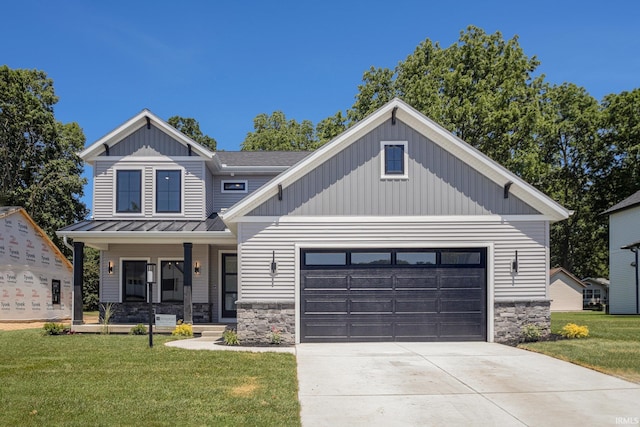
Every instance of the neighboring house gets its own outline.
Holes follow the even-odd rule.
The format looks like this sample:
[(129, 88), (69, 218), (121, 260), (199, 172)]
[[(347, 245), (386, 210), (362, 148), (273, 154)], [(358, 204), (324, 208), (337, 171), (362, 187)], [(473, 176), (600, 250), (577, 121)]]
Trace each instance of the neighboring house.
[(583, 306), (586, 308), (602, 305), (608, 306), (609, 302), (609, 280), (602, 278), (590, 278), (590, 277), (582, 280), (586, 287), (583, 291)]
[(43, 231), (31, 218), (22, 207), (0, 207), (0, 321), (56, 321), (70, 319), (72, 307), (72, 265)]
[(583, 308), (583, 291), (586, 287), (584, 283), (577, 278), (572, 274), (563, 268), (554, 268), (549, 271), (550, 282), (549, 287), (549, 293), (551, 301), (551, 311), (581, 311)]
[[(154, 263), (159, 285), (152, 293), (157, 313), (174, 313), (188, 322), (237, 322), (238, 337), (245, 343), (268, 342), (272, 327), (279, 330), (285, 342), (343, 341), (435, 341), (458, 340), (507, 341), (518, 338), (523, 323), (536, 323), (548, 330), (550, 301), (548, 291), (549, 223), (566, 219), (570, 213), (561, 206), (397, 98), (311, 154), (255, 152), (209, 152), (146, 110), (79, 153), (94, 169), (94, 218), (59, 231), (60, 235), (73, 238), (78, 261), (84, 244), (99, 248), (102, 259), (100, 301), (117, 303), (118, 321), (135, 322), (147, 320), (145, 263)], [(81, 262), (76, 262), (76, 279), (81, 279)], [(81, 321), (81, 313), (76, 313), (75, 322)]]
[(638, 270), (638, 249), (640, 245), (640, 190), (604, 212), (609, 215), (609, 278), (610, 282), (609, 291), (609, 313), (614, 314), (640, 314), (640, 288)]

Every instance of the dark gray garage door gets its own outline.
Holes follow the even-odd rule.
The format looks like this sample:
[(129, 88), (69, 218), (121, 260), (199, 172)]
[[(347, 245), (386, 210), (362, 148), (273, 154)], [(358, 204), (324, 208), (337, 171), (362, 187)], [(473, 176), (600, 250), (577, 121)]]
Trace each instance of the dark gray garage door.
[(440, 249), (306, 250), (301, 250), (301, 342), (402, 341), (459, 341), (486, 340), (486, 250), (477, 248), (467, 249)]

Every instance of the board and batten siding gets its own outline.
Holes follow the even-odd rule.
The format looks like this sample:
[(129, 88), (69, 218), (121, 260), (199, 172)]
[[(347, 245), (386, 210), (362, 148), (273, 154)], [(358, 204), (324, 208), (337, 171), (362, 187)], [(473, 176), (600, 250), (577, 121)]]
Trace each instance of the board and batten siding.
[[(167, 158), (160, 157), (152, 163), (148, 161), (136, 161), (130, 157), (124, 160), (100, 160), (95, 162), (94, 171), (94, 183), (93, 216), (95, 220), (104, 220), (130, 218), (144, 219), (159, 216), (168, 216), (168, 214), (156, 214), (154, 205), (155, 195), (155, 170), (183, 168), (184, 172), (182, 176), (182, 206), (184, 218), (202, 219), (206, 218), (206, 187), (205, 182), (207, 171), (204, 160), (194, 157), (194, 160), (179, 160), (175, 161)], [(143, 181), (142, 185), (143, 215), (115, 214), (115, 169), (137, 169), (143, 171), (142, 176)], [(178, 215), (169, 214), (174, 217)]]
[[(214, 212), (219, 212), (230, 207), (250, 194), (259, 188), (274, 177), (274, 175), (240, 175), (236, 174), (235, 176), (223, 175), (215, 175), (213, 179), (213, 190)], [(222, 192), (221, 186), (223, 181), (247, 181), (247, 192)]]
[[(282, 200), (274, 196), (250, 212), (249, 216), (322, 215), (486, 215), (492, 214), (509, 215), (539, 214), (536, 210), (513, 195), (505, 199), (503, 186), (495, 183), (407, 125), (397, 119), (396, 126), (387, 121), (290, 185), (284, 188)], [(408, 163), (408, 179), (381, 179), (381, 141), (407, 141)]]
[[(153, 125), (148, 130), (146, 124), (131, 134), (109, 148), (109, 156), (156, 156), (160, 155), (167, 156), (189, 156), (188, 147), (177, 141)], [(102, 152), (101, 156), (106, 157), (106, 152)]]
[[(291, 300), (295, 298), (295, 273), (296, 244), (331, 247), (360, 247), (364, 244), (381, 248), (415, 247), (432, 248), (456, 246), (462, 248), (470, 245), (493, 244), (493, 284), (495, 301), (547, 299), (548, 261), (548, 222), (542, 221), (507, 222), (503, 221), (453, 222), (376, 222), (373, 217), (370, 221), (360, 223), (348, 222), (303, 222), (299, 221), (274, 223), (242, 222), (239, 227), (239, 257), (241, 290), (239, 298), (245, 300)], [(519, 271), (516, 275), (511, 273), (511, 264), (518, 250)], [(277, 264), (277, 275), (270, 275), (270, 266), (274, 250)]]
[[(101, 302), (121, 302), (121, 259), (133, 260), (137, 259), (144, 260), (150, 258), (149, 262), (157, 264), (156, 271), (156, 283), (154, 284), (153, 301), (158, 302), (158, 291), (160, 280), (160, 265), (159, 260), (168, 259), (184, 259), (184, 250), (182, 245), (130, 245), (112, 244), (108, 251), (101, 251), (101, 271), (100, 290)], [(208, 262), (209, 256), (209, 245), (193, 245), (192, 254), (194, 264), (197, 260), (201, 269), (200, 275), (192, 275), (192, 298), (194, 303), (209, 303), (209, 266)], [(109, 274), (108, 269), (109, 260), (113, 262), (113, 274)]]
[(635, 261), (635, 255), (629, 250), (621, 248), (630, 244), (640, 241), (640, 229), (637, 224), (640, 219), (640, 206), (616, 212), (610, 215), (609, 237), (610, 245), (610, 273), (609, 308), (611, 314), (636, 314), (636, 268), (632, 265)]

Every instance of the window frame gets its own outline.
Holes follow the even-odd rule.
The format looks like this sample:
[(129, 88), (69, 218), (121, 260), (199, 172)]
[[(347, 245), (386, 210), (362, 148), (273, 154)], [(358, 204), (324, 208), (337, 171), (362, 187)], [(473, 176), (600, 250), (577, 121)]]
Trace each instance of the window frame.
[[(149, 301), (148, 291), (148, 285), (146, 282), (146, 266), (145, 269), (145, 282), (143, 283), (145, 296), (144, 301), (128, 301), (124, 298), (126, 297), (124, 290), (124, 272), (124, 263), (134, 261), (150, 263), (150, 258), (134, 257), (119, 258), (119, 301), (122, 303), (143, 303)], [(154, 274), (154, 278), (157, 278), (157, 265)], [(153, 302), (157, 302), (154, 298)]]
[(159, 291), (158, 298), (160, 303), (164, 302), (171, 303), (184, 303), (184, 271), (183, 272), (183, 289), (182, 300), (165, 300), (163, 297), (162, 283), (163, 277), (163, 273), (162, 264), (165, 262), (183, 262), (183, 270), (187, 270), (183, 258), (174, 257), (172, 258), (158, 258), (157, 269), (158, 267), (158, 293)]
[[(160, 215), (184, 215), (184, 188), (185, 174), (183, 168), (175, 167), (153, 167), (153, 199), (154, 213)], [(158, 172), (178, 172), (180, 180), (179, 191), (180, 191), (179, 198), (179, 211), (170, 211), (158, 210)]]
[[(141, 167), (119, 167), (114, 169), (113, 192), (113, 211), (114, 215), (123, 216), (123, 215), (132, 216), (143, 216), (145, 208), (144, 203), (144, 196), (145, 178), (144, 169)], [(118, 191), (119, 173), (122, 172), (138, 172), (140, 175), (140, 211), (138, 212), (122, 211), (118, 210)]]
[[(221, 180), (221, 193), (243, 193), (243, 194), (248, 192), (248, 180)], [(240, 183), (244, 185), (244, 188), (241, 190), (227, 189), (226, 190), (224, 185), (228, 183)]]
[[(408, 179), (408, 141), (381, 141), (380, 145), (381, 171), (381, 179)], [(386, 147), (391, 146), (403, 146), (403, 157), (402, 162), (403, 168), (401, 173), (388, 173), (387, 170)]]

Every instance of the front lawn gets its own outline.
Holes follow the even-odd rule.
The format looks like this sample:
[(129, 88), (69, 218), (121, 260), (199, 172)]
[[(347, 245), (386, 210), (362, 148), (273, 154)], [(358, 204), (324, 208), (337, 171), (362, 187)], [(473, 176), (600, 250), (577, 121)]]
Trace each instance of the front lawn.
[(154, 348), (148, 349), (148, 336), (102, 335), (89, 335), (42, 336), (41, 330), (0, 331), (0, 425), (84, 426), (115, 425), (129, 426), (254, 425), (300, 426), (295, 356), (288, 354), (230, 352), (224, 351), (195, 351), (167, 347), (162, 344), (172, 337), (154, 336)]
[(578, 312), (574, 313), (551, 313), (551, 328), (553, 333), (559, 333), (563, 326), (569, 323), (589, 326), (589, 338), (521, 344), (520, 347), (552, 356), (635, 382), (640, 383), (640, 316), (631, 316), (609, 315), (602, 312)]

